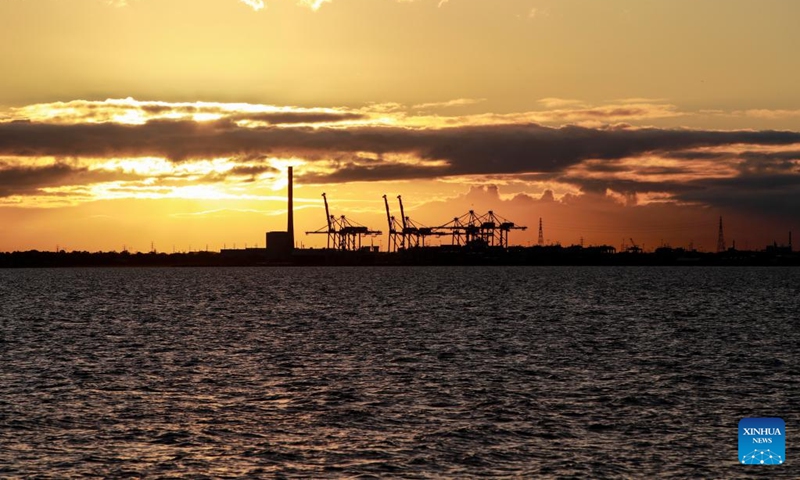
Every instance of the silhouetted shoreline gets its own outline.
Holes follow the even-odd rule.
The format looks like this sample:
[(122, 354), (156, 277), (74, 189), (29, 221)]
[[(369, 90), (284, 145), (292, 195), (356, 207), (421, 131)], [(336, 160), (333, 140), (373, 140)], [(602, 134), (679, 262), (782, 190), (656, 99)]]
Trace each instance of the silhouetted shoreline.
[(720, 253), (689, 251), (682, 249), (660, 248), (653, 252), (615, 252), (612, 247), (547, 246), (473, 249), (462, 247), (423, 247), (391, 252), (379, 252), (369, 249), (353, 252), (328, 249), (296, 249), (289, 255), (277, 255), (264, 249), (226, 250), (220, 252), (156, 253), (63, 251), (51, 252), (33, 250), (0, 253), (0, 268), (135, 267), (216, 267), (239, 266), (359, 266), (406, 265), (429, 266), (464, 265), (486, 265), (511, 266), (515, 265), (640, 266), (800, 266), (800, 256), (784, 247), (759, 251), (740, 251), (731, 249)]

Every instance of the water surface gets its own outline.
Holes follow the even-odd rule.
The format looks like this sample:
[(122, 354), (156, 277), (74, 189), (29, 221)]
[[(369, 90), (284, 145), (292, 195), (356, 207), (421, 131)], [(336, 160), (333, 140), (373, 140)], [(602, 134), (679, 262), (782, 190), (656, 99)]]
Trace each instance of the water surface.
[[(683, 268), (562, 267), (106, 269), (0, 270), (0, 477), (97, 475), (119, 477), (236, 477), (244, 475), (303, 477), (468, 477), (479, 476), (604, 478), (799, 477), (800, 452), (792, 448), (800, 414), (800, 324), (800, 270), (783, 268)], [(737, 422), (745, 416), (779, 416), (787, 422), (787, 464), (774, 467), (746, 467), (737, 464)]]

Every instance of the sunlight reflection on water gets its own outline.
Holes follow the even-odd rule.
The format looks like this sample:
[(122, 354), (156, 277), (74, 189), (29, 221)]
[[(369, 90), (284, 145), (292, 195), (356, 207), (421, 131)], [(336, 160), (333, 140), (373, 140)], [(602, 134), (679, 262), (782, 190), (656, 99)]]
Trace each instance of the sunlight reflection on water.
[[(736, 425), (743, 416), (782, 416), (790, 426), (797, 425), (800, 385), (797, 269), (673, 268), (422, 268), (82, 269), (1, 271), (0, 476), (239, 476), (243, 475), (332, 476), (444, 476), (710, 477), (725, 478), (755, 474), (736, 463)], [(769, 469), (770, 477), (789, 476), (788, 469)]]

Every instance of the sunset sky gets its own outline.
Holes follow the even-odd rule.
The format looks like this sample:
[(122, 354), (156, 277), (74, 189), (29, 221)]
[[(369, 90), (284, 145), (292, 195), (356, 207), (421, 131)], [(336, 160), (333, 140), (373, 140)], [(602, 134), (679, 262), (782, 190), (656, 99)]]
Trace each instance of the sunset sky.
[[(407, 214), (420, 224), (439, 226), (470, 210), (495, 212), (529, 229), (511, 234), (510, 244), (535, 244), (539, 217), (543, 218), (547, 243), (620, 245), (630, 238), (649, 249), (662, 244), (715, 250), (718, 218), (724, 217), (726, 240), (740, 248), (763, 248), (768, 242), (786, 243), (789, 230), (800, 231), (800, 43), (800, 1), (791, 0), (0, 0), (0, 250), (141, 250), (179, 251), (264, 245), (264, 231), (285, 229), (285, 167), (295, 166), (296, 239), (306, 247), (324, 245), (325, 237), (302, 235), (326, 223), (320, 195), (326, 191), (333, 213), (386, 232), (383, 193), (392, 199), (393, 214), (400, 216), (395, 197), (402, 194)], [(386, 236), (373, 241), (386, 248)]]

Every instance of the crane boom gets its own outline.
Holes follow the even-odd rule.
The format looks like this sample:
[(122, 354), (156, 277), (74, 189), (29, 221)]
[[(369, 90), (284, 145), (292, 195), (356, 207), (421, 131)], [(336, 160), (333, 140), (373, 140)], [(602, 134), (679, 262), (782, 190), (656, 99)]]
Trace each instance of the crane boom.
[(333, 229), (331, 221), (331, 217), (329, 213), (329, 209), (326, 194), (322, 193), (325, 209), (326, 218), (328, 229), (329, 234)]
[(387, 219), (388, 224), (390, 233), (394, 232), (394, 228), (392, 219), (390, 214), (390, 210), (388, 202), (387, 195), (384, 194), (383, 197), (385, 204)]
[(404, 209), (402, 201), (401, 195), (397, 196), (399, 203), (401, 212), (401, 216), (402, 224), (404, 230), (408, 228), (407, 225), (407, 221), (406, 217), (404, 213)]

